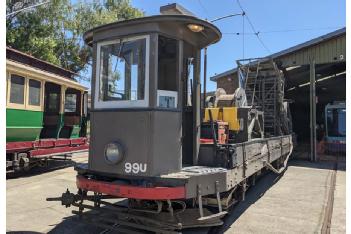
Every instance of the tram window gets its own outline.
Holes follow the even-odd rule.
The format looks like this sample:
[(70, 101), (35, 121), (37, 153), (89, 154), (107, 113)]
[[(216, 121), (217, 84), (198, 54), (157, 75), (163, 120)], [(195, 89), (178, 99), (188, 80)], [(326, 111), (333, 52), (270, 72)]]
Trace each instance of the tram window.
[(48, 104), (48, 108), (49, 112), (54, 112), (58, 111), (59, 107), (58, 108), (59, 103), (59, 99), (58, 101), (59, 95), (56, 93), (50, 93), (49, 96)]
[(10, 98), (10, 103), (19, 104), (24, 104), (24, 90), (25, 78), (21, 76), (15, 75), (11, 75), (11, 79)]
[(29, 82), (29, 105), (38, 106), (40, 106), (40, 100), (41, 86), (41, 82), (39, 81), (30, 79)]
[(88, 93), (84, 93), (84, 100), (83, 98), (84, 102), (83, 111), (84, 116), (87, 116), (88, 114)]
[(194, 73), (194, 58), (187, 58), (187, 88), (186, 86), (187, 91), (187, 95), (186, 100), (187, 106), (192, 106), (192, 90), (193, 86), (192, 84)]
[(76, 112), (77, 104), (77, 94), (66, 94), (65, 97), (65, 110), (66, 114), (68, 112)]
[(158, 89), (160, 90), (177, 91), (177, 54), (177, 40), (169, 38), (163, 36), (159, 36), (158, 41)]
[(145, 53), (146, 43), (146, 39), (139, 39), (135, 40), (122, 42), (123, 40), (119, 43), (115, 43), (101, 46), (100, 55), (100, 86), (99, 99), (103, 101), (144, 100), (145, 82), (145, 62), (146, 58)]

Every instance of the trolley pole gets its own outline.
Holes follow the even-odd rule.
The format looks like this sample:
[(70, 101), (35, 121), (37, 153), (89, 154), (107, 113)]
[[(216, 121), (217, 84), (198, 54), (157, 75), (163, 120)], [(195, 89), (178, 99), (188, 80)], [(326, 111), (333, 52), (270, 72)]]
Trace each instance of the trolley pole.
[[(203, 82), (204, 86), (203, 91), (203, 108), (205, 108), (206, 104), (206, 91), (207, 73), (207, 47), (205, 47), (204, 50), (204, 78)], [(210, 22), (212, 23), (220, 20), (236, 16), (244, 16), (245, 14), (245, 12), (240, 13), (232, 14), (220, 17), (214, 19), (209, 21)]]

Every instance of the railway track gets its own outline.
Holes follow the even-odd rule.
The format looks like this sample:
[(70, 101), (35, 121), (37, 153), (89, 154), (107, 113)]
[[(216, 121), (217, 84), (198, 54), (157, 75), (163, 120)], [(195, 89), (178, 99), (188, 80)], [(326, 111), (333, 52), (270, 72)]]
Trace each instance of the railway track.
[(338, 166), (339, 156), (337, 155), (333, 168), (332, 173), (331, 171), (330, 183), (327, 200), (327, 204), (325, 208), (324, 215), (321, 231), (322, 234), (330, 234), (331, 222), (332, 217), (333, 213), (334, 197), (335, 188), (336, 182), (336, 177)]
[[(99, 234), (109, 234), (114, 230), (110, 229), (106, 228), (108, 229), (104, 229), (103, 231), (99, 232)], [(115, 228), (119, 227), (120, 225), (117, 223), (116, 223), (112, 226)]]

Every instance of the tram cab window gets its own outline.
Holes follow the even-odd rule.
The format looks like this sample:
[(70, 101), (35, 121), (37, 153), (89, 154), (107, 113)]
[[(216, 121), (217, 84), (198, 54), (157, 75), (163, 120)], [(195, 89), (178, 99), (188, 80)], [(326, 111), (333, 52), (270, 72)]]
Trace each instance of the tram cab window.
[(131, 103), (131, 101), (136, 102), (145, 99), (146, 49), (146, 38), (135, 39), (122, 39), (111, 42), (105, 42), (100, 45), (98, 43), (98, 63), (97, 61), (98, 68), (97, 87), (99, 88), (98, 93), (98, 102), (117, 102), (119, 103), (124, 102)]
[(76, 112), (77, 108), (77, 94), (73, 94), (69, 93), (71, 94), (66, 94), (65, 97), (65, 113), (71, 113)]
[(187, 58), (186, 61), (186, 72), (187, 70), (186, 77), (186, 105), (188, 106), (192, 106), (192, 89), (193, 85), (194, 67), (194, 58)]
[(28, 104), (34, 106), (40, 106), (40, 102), (41, 86), (41, 82), (36, 80), (30, 79), (29, 80), (29, 95)]
[(177, 69), (178, 64), (177, 59), (178, 44), (177, 40), (169, 38), (163, 36), (159, 36), (158, 39), (158, 81), (157, 102), (157, 106), (163, 108), (177, 108), (177, 74), (178, 76)]
[(25, 78), (21, 76), (12, 74), (11, 77), (11, 83), (10, 94), (10, 98), (9, 102), (11, 103), (18, 104), (24, 104), (24, 92)]

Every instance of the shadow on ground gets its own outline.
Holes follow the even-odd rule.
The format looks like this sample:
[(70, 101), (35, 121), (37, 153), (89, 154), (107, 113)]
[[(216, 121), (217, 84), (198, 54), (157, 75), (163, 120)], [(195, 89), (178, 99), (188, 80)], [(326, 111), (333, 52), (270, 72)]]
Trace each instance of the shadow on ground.
[(327, 155), (329, 156), (323, 156), (320, 161), (316, 162), (312, 162), (308, 160), (292, 159), (288, 162), (290, 166), (302, 167), (318, 169), (325, 169), (330, 170), (334, 169), (334, 168), (337, 162), (338, 167), (337, 168), (338, 170), (345, 171), (346, 169), (346, 161), (345, 156), (333, 156)]
[[(47, 233), (52, 234), (59, 234), (63, 233), (68, 234), (74, 234), (83, 233), (87, 234), (100, 233), (104, 231), (104, 229), (102, 228), (97, 227), (81, 220), (77, 215), (74, 215), (67, 217), (60, 223), (55, 226), (52, 230)], [(110, 234), (114, 232), (109, 232)]]
[(318, 169), (326, 169), (328, 170), (333, 169), (334, 166), (336, 161), (335, 160), (314, 162), (311, 162), (307, 160), (305, 160), (293, 159), (289, 161), (289, 166), (302, 167)]
[(21, 177), (29, 177), (38, 175), (52, 171), (69, 167), (74, 166), (76, 163), (72, 160), (49, 160), (47, 166), (38, 167), (40, 166), (34, 167), (28, 171), (13, 172), (7, 173), (6, 174), (6, 179), (13, 179)]

